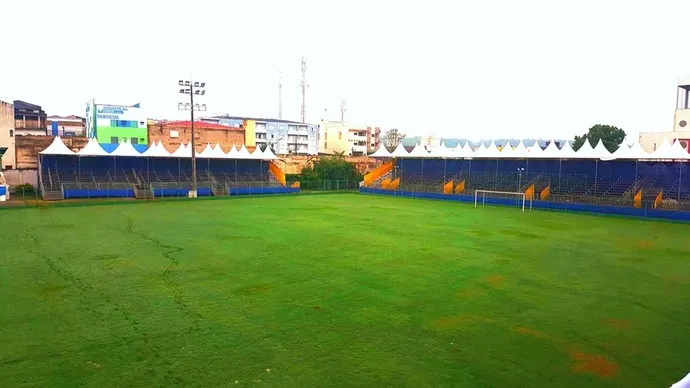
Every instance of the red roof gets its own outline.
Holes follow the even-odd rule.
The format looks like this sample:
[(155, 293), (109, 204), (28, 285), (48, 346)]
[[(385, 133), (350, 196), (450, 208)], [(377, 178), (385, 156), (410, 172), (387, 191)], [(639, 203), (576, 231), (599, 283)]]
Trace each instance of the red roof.
[[(211, 129), (228, 130), (243, 130), (240, 128), (223, 125), (199, 121), (195, 121), (194, 124), (195, 128)], [(165, 127), (171, 126), (176, 127), (191, 127), (191, 121), (169, 121), (161, 124)]]

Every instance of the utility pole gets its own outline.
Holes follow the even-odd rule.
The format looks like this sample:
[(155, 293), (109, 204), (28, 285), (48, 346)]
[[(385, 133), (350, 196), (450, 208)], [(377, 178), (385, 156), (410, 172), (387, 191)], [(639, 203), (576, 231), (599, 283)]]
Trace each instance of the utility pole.
[(344, 123), (344, 116), (346, 109), (347, 111), (346, 105), (346, 101), (343, 99), (340, 104), (341, 119), (341, 123)]
[(196, 162), (195, 140), (194, 121), (194, 111), (206, 111), (206, 104), (194, 104), (194, 96), (205, 96), (205, 82), (194, 82), (187, 80), (179, 80), (179, 84), (183, 88), (179, 89), (179, 94), (188, 94), (190, 97), (190, 103), (178, 103), (178, 110), (189, 110), (191, 114), (191, 156), (192, 178), (192, 187), (188, 194), (188, 198), (197, 198), (197, 185)]
[(307, 82), (306, 74), (307, 66), (306, 60), (303, 56), (301, 62), (301, 80), (300, 82), (302, 98), (301, 109), (301, 115), (302, 123), (305, 123), (306, 111), (306, 90), (309, 86)]
[(279, 99), (278, 104), (279, 102), (278, 110), (278, 118), (282, 120), (282, 101), (283, 103), (282, 96), (282, 73), (283, 72), (279, 71), (278, 94)]

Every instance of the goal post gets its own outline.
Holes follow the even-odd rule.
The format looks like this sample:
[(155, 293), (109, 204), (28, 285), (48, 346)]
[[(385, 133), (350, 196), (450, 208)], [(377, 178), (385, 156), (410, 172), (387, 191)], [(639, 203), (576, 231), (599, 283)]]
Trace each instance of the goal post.
[[(475, 194), (474, 199), (475, 208), (478, 207), (479, 202), (481, 202), (483, 208), (485, 206), (487, 194), (488, 194), (490, 198), (497, 198), (514, 197), (516, 200), (516, 204), (521, 208), (523, 213), (525, 211), (527, 199), (525, 193), (521, 192), (495, 191), (491, 190), (475, 190)], [(532, 210), (532, 200), (530, 197), (529, 202), (529, 209)]]

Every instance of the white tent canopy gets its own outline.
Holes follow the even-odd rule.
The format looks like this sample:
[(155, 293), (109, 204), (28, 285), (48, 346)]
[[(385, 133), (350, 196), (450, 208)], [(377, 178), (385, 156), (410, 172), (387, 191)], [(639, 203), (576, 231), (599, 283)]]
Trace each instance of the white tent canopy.
[(494, 141), (492, 141), (487, 148), (483, 143), (475, 152), (474, 157), (479, 158), (500, 158), (500, 152), (497, 147)]
[[(433, 152), (430, 154), (421, 143), (415, 146), (415, 147), (409, 154), (410, 157), (417, 158), (427, 158), (431, 156), (435, 156), (437, 155), (433, 155)], [(435, 147), (434, 150), (443, 148), (441, 147)]]
[(77, 152), (77, 155), (82, 156), (107, 156), (111, 155), (107, 152), (100, 146), (95, 138), (88, 139), (89, 140), (84, 148)]
[(171, 155), (171, 157), (182, 158), (191, 158), (191, 148), (186, 146), (185, 144), (180, 144), (180, 145)]
[(611, 158), (611, 154), (608, 150), (603, 144), (603, 141), (600, 139), (596, 146), (593, 150), (593, 155), (597, 158), (605, 160)]
[(264, 156), (263, 157), (263, 152), (259, 146), (257, 146), (251, 154), (250, 152), (251, 158), (251, 159), (262, 160), (263, 160)]
[(237, 157), (238, 151), (234, 144), (233, 144), (231, 148), (226, 155), (230, 159), (236, 159)]
[(137, 151), (129, 141), (125, 141), (121, 143), (114, 151), (110, 153), (110, 156), (118, 156), (139, 157), (143, 155)]
[(278, 158), (268, 146), (267, 146), (263, 153), (263, 158), (266, 160), (274, 160), (278, 159)]
[(385, 146), (381, 145), (379, 147), (373, 154), (369, 155), (370, 157), (379, 158), (389, 158), (391, 157), (391, 153), (387, 150)]
[(407, 157), (410, 155), (409, 154), (405, 148), (401, 142), (391, 154), (392, 157)]
[(58, 135), (49, 146), (44, 150), (39, 153), (45, 155), (74, 155), (76, 154), (67, 147)]
[(665, 139), (657, 150), (650, 155), (650, 159), (665, 160), (686, 160), (690, 159), (690, 154), (685, 150), (682, 147), (678, 141), (674, 142), (672, 146), (667, 139)]
[(576, 157), (576, 153), (571, 146), (569, 142), (566, 141), (562, 148), (560, 150), (560, 158), (565, 159), (577, 158)]
[(252, 159), (252, 157), (251, 155), (245, 146), (246, 145), (242, 145), (242, 146), (235, 156), (234, 158), (237, 159)]

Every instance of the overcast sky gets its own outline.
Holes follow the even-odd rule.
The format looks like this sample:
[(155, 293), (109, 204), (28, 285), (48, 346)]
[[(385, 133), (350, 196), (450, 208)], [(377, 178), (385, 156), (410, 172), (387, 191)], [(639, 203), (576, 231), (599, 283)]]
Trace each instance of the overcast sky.
[(676, 77), (690, 72), (690, 0), (644, 2), (624, 1), (428, 1), (419, 2), (365, 1), (181, 1), (121, 0), (117, 2), (33, 0), (30, 6), (21, 1), (3, 1), (0, 29), (5, 37), (0, 62), (0, 95), (42, 105), (48, 114), (84, 114), (85, 102), (94, 97), (98, 103), (129, 104), (141, 102), (151, 118), (183, 118), (178, 109), (177, 79), (191, 77), (208, 82), (206, 102), (211, 114), (278, 117), (278, 73), (282, 70), (284, 119), (300, 120), (300, 57), (308, 60), (307, 120), (338, 119), (341, 98), (347, 101), (346, 121), (399, 128), (415, 136), (433, 130), (438, 136), (478, 139), (509, 137), (569, 138), (596, 123), (618, 125), (635, 139), (638, 132), (672, 130)]

